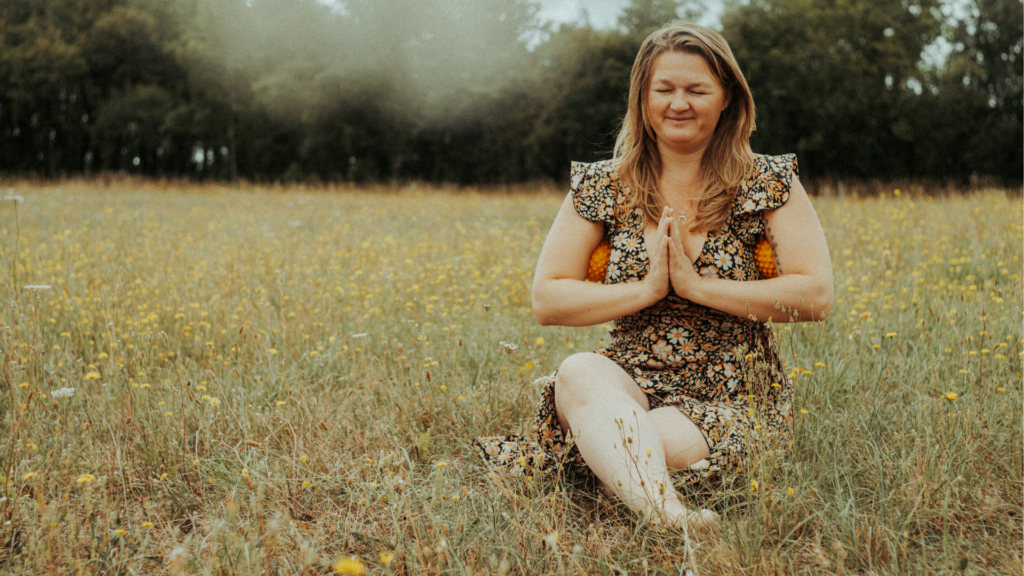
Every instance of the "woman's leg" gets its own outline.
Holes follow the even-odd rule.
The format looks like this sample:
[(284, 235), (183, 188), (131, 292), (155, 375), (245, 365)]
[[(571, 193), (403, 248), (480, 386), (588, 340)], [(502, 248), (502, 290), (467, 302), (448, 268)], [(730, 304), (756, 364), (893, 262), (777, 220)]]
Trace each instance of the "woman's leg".
[[(670, 524), (680, 525), (688, 520), (686, 510), (672, 486), (666, 459), (666, 448), (658, 423), (669, 423), (669, 434), (683, 432), (684, 440), (670, 440), (674, 465), (700, 450), (680, 451), (680, 445), (695, 432), (705, 453), (692, 462), (698, 461), (706, 455), (707, 448), (698, 429), (677, 411), (678, 416), (688, 423), (692, 430), (685, 429), (685, 425), (659, 410), (652, 419), (646, 395), (622, 368), (606, 357), (591, 352), (570, 356), (559, 367), (555, 384), (555, 397), (557, 417), (564, 433), (575, 437), (576, 445), (588, 466), (598, 478), (627, 504), (650, 520), (658, 521), (661, 514)], [(689, 520), (706, 522), (714, 519), (713, 512), (698, 516), (691, 513)]]
[(675, 407), (671, 406), (667, 406), (652, 410), (647, 414), (659, 431), (664, 445), (667, 465), (670, 470), (682, 470), (689, 467), (710, 455), (710, 451), (707, 442), (699, 428)]

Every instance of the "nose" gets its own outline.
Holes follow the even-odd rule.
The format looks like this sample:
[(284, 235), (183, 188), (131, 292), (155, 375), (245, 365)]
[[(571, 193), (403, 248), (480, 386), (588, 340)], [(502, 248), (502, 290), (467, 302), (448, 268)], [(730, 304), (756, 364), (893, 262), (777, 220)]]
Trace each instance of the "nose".
[(678, 92), (674, 94), (670, 105), (672, 110), (677, 111), (684, 111), (690, 108), (689, 102), (684, 92)]

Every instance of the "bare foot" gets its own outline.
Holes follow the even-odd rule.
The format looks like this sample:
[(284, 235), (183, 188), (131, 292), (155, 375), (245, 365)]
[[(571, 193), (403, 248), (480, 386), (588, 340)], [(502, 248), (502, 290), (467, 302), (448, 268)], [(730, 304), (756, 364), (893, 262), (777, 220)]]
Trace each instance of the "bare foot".
[(682, 530), (685, 526), (692, 529), (716, 531), (719, 523), (719, 515), (712, 510), (702, 509), (698, 511), (688, 510), (680, 506), (674, 508), (670, 511), (655, 511), (646, 518), (651, 526), (662, 526)]

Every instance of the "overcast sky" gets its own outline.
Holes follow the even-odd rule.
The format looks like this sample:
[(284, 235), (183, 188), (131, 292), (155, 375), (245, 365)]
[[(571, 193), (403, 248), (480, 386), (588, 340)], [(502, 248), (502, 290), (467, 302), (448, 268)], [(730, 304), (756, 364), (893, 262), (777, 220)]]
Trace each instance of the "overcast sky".
[(579, 21), (583, 16), (584, 7), (591, 26), (605, 29), (614, 27), (623, 8), (628, 4), (630, 0), (536, 0), (541, 7), (539, 16), (542, 21), (548, 21), (558, 24)]

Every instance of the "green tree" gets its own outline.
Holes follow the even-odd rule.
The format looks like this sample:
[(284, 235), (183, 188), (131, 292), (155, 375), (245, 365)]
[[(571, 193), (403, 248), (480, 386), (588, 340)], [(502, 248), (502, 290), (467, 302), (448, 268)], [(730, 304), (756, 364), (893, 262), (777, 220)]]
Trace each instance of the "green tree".
[(652, 32), (668, 22), (679, 19), (690, 21), (697, 21), (706, 13), (707, 8), (702, 0), (631, 0), (630, 4), (625, 7), (619, 19), (620, 26), (624, 27), (629, 35), (642, 40)]
[[(1019, 0), (973, 0), (961, 7), (964, 15), (951, 26), (948, 35), (953, 49), (944, 65), (935, 71), (937, 78), (929, 95), (930, 105), (918, 119), (942, 146), (921, 161), (928, 163), (930, 172), (938, 176), (965, 178), (974, 174), (995, 175), (1009, 181), (1019, 181), (1024, 170), (1024, 121), (1021, 114), (1024, 84), (1024, 4)], [(955, 122), (948, 121), (951, 112), (958, 118)]]
[(758, 111), (757, 128), (752, 143), (756, 150), (772, 153), (797, 152), (805, 170), (820, 174), (827, 173), (871, 178), (914, 172), (911, 161), (914, 146), (922, 144), (907, 117), (912, 113), (923, 78), (919, 65), (923, 49), (934, 41), (941, 32), (938, 0), (911, 0), (905, 3), (888, 0), (861, 0), (842, 2), (811, 0), (753, 0), (746, 4), (734, 4), (723, 17), (723, 32), (743, 68), (753, 92)]

